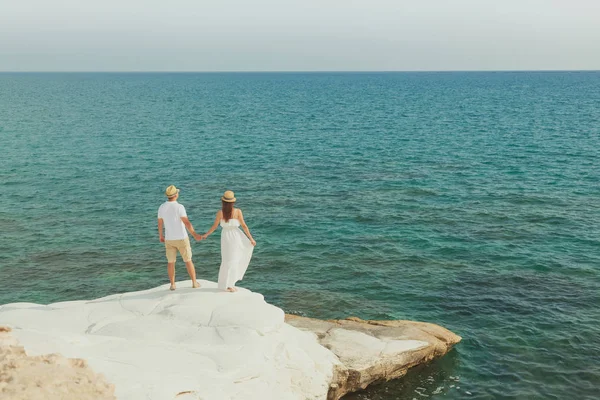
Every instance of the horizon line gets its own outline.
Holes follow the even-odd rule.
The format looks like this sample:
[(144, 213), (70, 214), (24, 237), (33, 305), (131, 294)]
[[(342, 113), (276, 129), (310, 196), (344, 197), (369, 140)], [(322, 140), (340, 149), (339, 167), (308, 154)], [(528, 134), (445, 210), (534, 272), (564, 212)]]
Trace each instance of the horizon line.
[(58, 70), (54, 71), (40, 70), (23, 71), (15, 70), (0, 70), (0, 74), (15, 73), (27, 74), (28, 73), (124, 73), (129, 73), (133, 74), (138, 73), (179, 73), (183, 74), (200, 73), (213, 74), (224, 73), (230, 74), (239, 73), (334, 73), (425, 73), (478, 72), (600, 72), (600, 69), (458, 69), (454, 70), (451, 69), (447, 70), (104, 70)]

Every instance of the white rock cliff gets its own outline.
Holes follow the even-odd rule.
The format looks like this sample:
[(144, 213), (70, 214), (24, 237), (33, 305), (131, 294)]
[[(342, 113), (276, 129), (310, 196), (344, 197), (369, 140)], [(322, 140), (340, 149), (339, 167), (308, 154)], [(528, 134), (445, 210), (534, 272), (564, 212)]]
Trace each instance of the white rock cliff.
[[(12, 328), (11, 334), (24, 348), (29, 357), (58, 353), (64, 357), (82, 359), (96, 372), (102, 374), (119, 400), (171, 400), (230, 400), (271, 399), (283, 400), (336, 399), (345, 393), (368, 385), (373, 362), (399, 360), (398, 354), (413, 355), (402, 359), (412, 364), (445, 353), (454, 343), (448, 344), (443, 352), (421, 335), (416, 339), (410, 337), (392, 338), (390, 329), (380, 336), (373, 330), (348, 326), (358, 321), (348, 322), (346, 329), (332, 329), (324, 325), (317, 328), (314, 320), (296, 320), (289, 325), (282, 310), (265, 302), (262, 295), (241, 288), (237, 293), (219, 292), (214, 282), (201, 281), (201, 289), (192, 289), (189, 281), (179, 283), (177, 291), (169, 291), (167, 285), (144, 291), (114, 295), (90, 301), (76, 301), (41, 305), (29, 303), (17, 303), (0, 306), (0, 325)], [(6, 382), (0, 388), (0, 395), (16, 388)], [(356, 354), (358, 342), (361, 354)], [(325, 324), (340, 323), (320, 321)], [(454, 335), (456, 343), (461, 339)]]

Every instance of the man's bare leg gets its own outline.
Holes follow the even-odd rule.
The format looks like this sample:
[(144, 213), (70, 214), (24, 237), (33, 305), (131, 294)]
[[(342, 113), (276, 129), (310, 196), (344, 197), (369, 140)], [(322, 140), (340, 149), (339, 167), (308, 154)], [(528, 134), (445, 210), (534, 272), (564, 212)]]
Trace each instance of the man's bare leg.
[(175, 262), (171, 263), (168, 263), (168, 273), (170, 281), (170, 290), (174, 290), (176, 289), (175, 282)]
[(192, 260), (186, 262), (186, 265), (187, 271), (192, 281), (192, 288), (196, 288), (200, 287), (200, 284), (196, 281), (196, 277), (195, 268), (193, 263)]

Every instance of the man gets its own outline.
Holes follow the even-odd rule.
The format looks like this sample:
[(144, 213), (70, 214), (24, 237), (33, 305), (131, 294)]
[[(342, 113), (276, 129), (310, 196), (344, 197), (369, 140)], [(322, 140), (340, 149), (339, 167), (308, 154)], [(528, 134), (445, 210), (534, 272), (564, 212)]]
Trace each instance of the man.
[[(175, 279), (175, 263), (178, 250), (186, 265), (188, 273), (192, 281), (192, 287), (197, 288), (201, 286), (196, 280), (195, 268), (192, 259), (192, 253), (189, 239), (186, 229), (193, 235), (196, 240), (202, 240), (201, 236), (197, 234), (187, 216), (185, 207), (177, 202), (179, 195), (179, 190), (174, 185), (170, 185), (165, 192), (168, 200), (159, 207), (158, 214), (158, 223), (159, 241), (165, 243), (167, 262), (168, 260), (168, 273), (170, 281), (170, 290), (176, 290)], [(165, 234), (163, 237), (163, 225)]]

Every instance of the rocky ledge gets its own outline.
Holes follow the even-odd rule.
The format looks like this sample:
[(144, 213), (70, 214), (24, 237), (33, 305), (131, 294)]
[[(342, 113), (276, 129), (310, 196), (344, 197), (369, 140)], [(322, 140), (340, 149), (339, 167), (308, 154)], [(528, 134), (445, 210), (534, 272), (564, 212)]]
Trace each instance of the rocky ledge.
[[(101, 399), (117, 398), (123, 400), (253, 400), (314, 400), (335, 399), (373, 383), (402, 376), (408, 368), (446, 353), (461, 338), (434, 324), (405, 321), (362, 321), (356, 318), (336, 321), (328, 321), (285, 315), (282, 310), (265, 302), (262, 295), (243, 289), (236, 293), (218, 292), (215, 282), (201, 281), (201, 289), (192, 289), (189, 282), (179, 282), (177, 291), (170, 292), (167, 285), (144, 291), (118, 294), (95, 300), (65, 302), (46, 305), (19, 303), (0, 306), (0, 324), (6, 327), (0, 337), (0, 351), (3, 359), (0, 372), (0, 398), (29, 398), (40, 390), (46, 400), (63, 399), (67, 380), (83, 390), (78, 398), (86, 399), (86, 393)], [(6, 332), (12, 327), (11, 337)]]
[(444, 328), (434, 324), (402, 320), (384, 321), (363, 320), (353, 317), (342, 320), (323, 320), (301, 317), (287, 314), (285, 319), (287, 323), (302, 330), (315, 333), (320, 344), (327, 348), (336, 355), (341, 363), (335, 365), (331, 383), (327, 395), (327, 400), (336, 400), (348, 393), (363, 389), (373, 383), (383, 382), (403, 376), (410, 368), (446, 354), (456, 344), (461, 341), (461, 337)]

